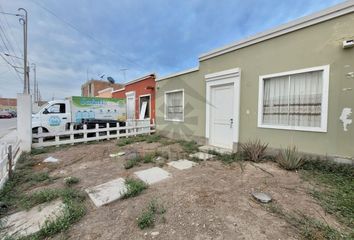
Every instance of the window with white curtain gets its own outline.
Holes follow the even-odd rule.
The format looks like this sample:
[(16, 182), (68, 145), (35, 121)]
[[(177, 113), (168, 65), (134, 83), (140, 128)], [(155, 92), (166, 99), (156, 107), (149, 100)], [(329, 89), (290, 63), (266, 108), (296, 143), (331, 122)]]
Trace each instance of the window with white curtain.
[(184, 94), (183, 90), (175, 90), (173, 91), (165, 92), (165, 120), (176, 121), (183, 121), (184, 117)]
[(329, 66), (319, 67), (289, 72), (281, 74), (274, 74), (260, 77), (260, 93), (258, 126), (263, 127), (298, 130), (321, 131), (326, 131), (327, 125), (328, 84)]

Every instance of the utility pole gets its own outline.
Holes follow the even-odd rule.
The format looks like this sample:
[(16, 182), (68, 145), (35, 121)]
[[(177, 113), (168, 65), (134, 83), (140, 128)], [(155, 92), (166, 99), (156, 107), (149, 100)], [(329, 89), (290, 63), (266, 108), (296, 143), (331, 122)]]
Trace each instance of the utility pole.
[(34, 75), (34, 80), (33, 78), (34, 84), (33, 82), (34, 88), (33, 92), (34, 96), (34, 103), (38, 102), (38, 94), (37, 96), (38, 90), (38, 86), (36, 78), (36, 64), (34, 63), (30, 64), (32, 65), (32, 67)]
[(29, 74), (29, 68), (27, 65), (27, 32), (28, 20), (27, 13), (26, 9), (22, 8), (19, 8), (18, 11), (23, 11), (24, 13), (25, 14), (20, 16), (19, 22), (23, 25), (23, 31), (24, 49), (24, 93), (26, 94), (30, 94)]

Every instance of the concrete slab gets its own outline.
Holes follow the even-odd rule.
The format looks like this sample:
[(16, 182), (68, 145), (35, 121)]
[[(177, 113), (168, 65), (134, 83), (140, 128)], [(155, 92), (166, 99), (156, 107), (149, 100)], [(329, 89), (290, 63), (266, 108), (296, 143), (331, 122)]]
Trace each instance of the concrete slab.
[(109, 156), (113, 158), (114, 157), (122, 156), (125, 155), (125, 152), (117, 152), (119, 153), (110, 154)]
[(189, 157), (201, 159), (199, 160), (208, 160), (214, 157), (215, 155), (210, 154), (202, 152), (196, 152), (198, 153), (190, 154)]
[(125, 180), (123, 178), (119, 178), (114, 180), (113, 180), (97, 186), (85, 189), (85, 190), (88, 194), (91, 200), (92, 200), (96, 207), (100, 207), (107, 204), (119, 199), (126, 193), (127, 189), (125, 184)]
[(197, 165), (197, 163), (184, 159), (183, 159), (176, 161), (172, 161), (167, 163), (168, 165), (180, 170), (183, 170), (191, 168), (196, 165)]
[(171, 174), (168, 172), (158, 167), (154, 167), (152, 168), (140, 171), (135, 172), (134, 174), (140, 179), (148, 184), (153, 184), (161, 181), (165, 179), (167, 179), (171, 177)]
[(59, 159), (57, 159), (53, 157), (49, 156), (51, 157), (49, 157), (44, 160), (43, 161), (43, 162), (48, 163), (55, 163), (59, 162)]
[(232, 153), (232, 150), (231, 149), (227, 149), (213, 146), (209, 145), (205, 145), (200, 147), (199, 146), (199, 151), (207, 153), (210, 151), (214, 151), (219, 153), (220, 154), (228, 154)]
[(1, 240), (7, 236), (12, 236), (16, 238), (26, 236), (34, 233), (39, 231), (44, 224), (46, 220), (55, 220), (61, 213), (64, 207), (63, 202), (59, 200), (53, 202), (41, 204), (33, 208), (28, 211), (24, 211), (18, 212), (3, 218), (0, 220), (4, 224), (2, 229), (6, 229), (5, 231), (1, 231), (0, 236)]

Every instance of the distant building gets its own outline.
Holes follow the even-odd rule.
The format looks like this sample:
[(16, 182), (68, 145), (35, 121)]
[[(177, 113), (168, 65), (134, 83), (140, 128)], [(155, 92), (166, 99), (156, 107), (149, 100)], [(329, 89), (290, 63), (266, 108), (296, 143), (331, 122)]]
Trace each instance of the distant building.
[(98, 93), (97, 97), (106, 98), (112, 98), (112, 92), (115, 90), (111, 87), (107, 88), (106, 88), (102, 90), (98, 91)]
[(17, 106), (17, 99), (15, 98), (0, 98), (0, 111), (3, 110), (16, 110)]
[(108, 88), (113, 88), (111, 89), (116, 90), (122, 88), (122, 85), (120, 84), (113, 83), (115, 84), (113, 84), (107, 81), (99, 80), (90, 80), (81, 86), (81, 96), (88, 97), (95, 97), (100, 95), (99, 92)]

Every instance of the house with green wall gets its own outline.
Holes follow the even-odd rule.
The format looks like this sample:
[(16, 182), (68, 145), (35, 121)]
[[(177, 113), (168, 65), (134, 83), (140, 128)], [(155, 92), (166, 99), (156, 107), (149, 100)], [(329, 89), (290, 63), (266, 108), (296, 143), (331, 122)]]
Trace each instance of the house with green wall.
[(352, 121), (352, 112), (354, 105), (354, 1), (351, 0), (280, 26), (227, 46), (202, 54), (199, 58), (199, 66), (182, 72), (159, 78), (156, 85), (156, 114), (157, 132), (175, 138), (194, 139), (199, 143), (228, 149), (236, 151), (240, 143), (258, 139), (276, 150), (294, 144), (301, 152), (321, 155), (354, 158), (354, 125)]

